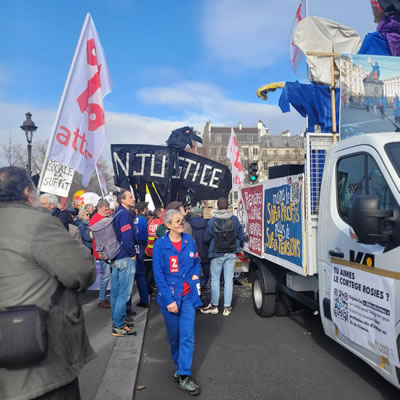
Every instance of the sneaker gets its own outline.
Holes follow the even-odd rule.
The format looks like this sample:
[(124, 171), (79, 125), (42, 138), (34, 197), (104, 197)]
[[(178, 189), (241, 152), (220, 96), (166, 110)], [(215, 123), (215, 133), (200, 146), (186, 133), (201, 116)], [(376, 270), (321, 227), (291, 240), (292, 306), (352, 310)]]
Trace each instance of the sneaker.
[(148, 303), (144, 303), (140, 302), (136, 304), (137, 307), (148, 308), (149, 306), (149, 304)]
[(132, 323), (134, 321), (132, 317), (128, 316), (126, 316), (125, 321), (125, 323)]
[(199, 395), (201, 391), (199, 387), (196, 383), (192, 378), (191, 376), (181, 376), (179, 377), (179, 381), (178, 388), (182, 390), (188, 392), (191, 396)]
[(119, 328), (115, 326), (113, 326), (112, 329), (112, 336), (117, 336), (121, 337), (133, 335), (136, 335), (136, 331), (134, 331), (128, 327), (126, 326), (123, 328)]
[(201, 313), (206, 314), (218, 314), (219, 311), (217, 306), (214, 306), (210, 303), (208, 306), (201, 309)]
[(128, 315), (132, 315), (134, 316), (138, 314), (134, 311), (128, 308), (126, 310), (126, 314)]
[(173, 376), (174, 380), (178, 382), (179, 378), (179, 375), (177, 371), (178, 370), (176, 367), (176, 369)]
[(101, 302), (98, 302), (98, 307), (103, 308), (111, 308), (111, 306), (109, 302), (105, 300)]
[(232, 307), (224, 307), (223, 316), (228, 316), (230, 315), (232, 311)]

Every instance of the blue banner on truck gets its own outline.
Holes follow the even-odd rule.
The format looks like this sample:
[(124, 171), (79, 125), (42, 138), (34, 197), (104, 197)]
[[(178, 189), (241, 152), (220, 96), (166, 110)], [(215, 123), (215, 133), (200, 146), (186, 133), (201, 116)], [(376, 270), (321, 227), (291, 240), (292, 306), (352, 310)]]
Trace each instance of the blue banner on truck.
[(265, 255), (272, 255), (293, 264), (298, 267), (303, 268), (303, 243), (302, 239), (303, 227), (303, 198), (302, 194), (303, 182), (303, 174), (270, 180), (265, 184), (264, 191), (264, 251)]

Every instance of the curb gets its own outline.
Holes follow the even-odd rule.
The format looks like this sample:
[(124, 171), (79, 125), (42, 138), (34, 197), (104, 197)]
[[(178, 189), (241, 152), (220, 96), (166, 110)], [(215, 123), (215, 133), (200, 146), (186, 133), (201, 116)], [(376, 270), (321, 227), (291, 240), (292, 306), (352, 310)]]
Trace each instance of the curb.
[[(135, 307), (137, 314), (134, 318), (134, 328), (137, 332), (137, 336), (117, 337), (113, 350), (108, 362), (103, 378), (95, 396), (95, 400), (132, 400), (134, 394), (141, 355), (142, 348), (148, 313), (149, 309)], [(136, 304), (138, 300), (137, 294), (132, 300), (132, 304)]]

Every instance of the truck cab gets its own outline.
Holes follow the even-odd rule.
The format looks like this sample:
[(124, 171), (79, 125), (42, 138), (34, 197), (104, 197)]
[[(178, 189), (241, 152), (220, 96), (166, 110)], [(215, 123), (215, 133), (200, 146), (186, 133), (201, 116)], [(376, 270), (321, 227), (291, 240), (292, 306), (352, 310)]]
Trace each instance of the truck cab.
[(365, 361), (386, 379), (400, 388), (400, 197), (400, 145), (398, 133), (378, 133), (356, 136), (333, 144), (326, 157), (320, 194), (318, 218), (317, 250), (319, 299), (322, 323), (326, 334)]

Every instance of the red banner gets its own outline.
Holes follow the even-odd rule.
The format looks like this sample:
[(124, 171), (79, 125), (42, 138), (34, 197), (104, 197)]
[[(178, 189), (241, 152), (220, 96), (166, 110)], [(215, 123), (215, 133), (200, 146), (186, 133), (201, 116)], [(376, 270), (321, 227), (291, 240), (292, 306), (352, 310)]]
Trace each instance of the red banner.
[(250, 252), (260, 256), (263, 248), (262, 226), (263, 214), (263, 185), (261, 184), (242, 189), (242, 197), (244, 204), (245, 211), (247, 215), (248, 248)]

